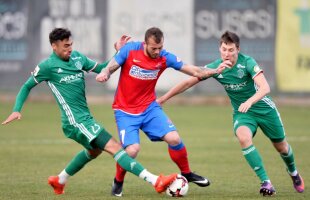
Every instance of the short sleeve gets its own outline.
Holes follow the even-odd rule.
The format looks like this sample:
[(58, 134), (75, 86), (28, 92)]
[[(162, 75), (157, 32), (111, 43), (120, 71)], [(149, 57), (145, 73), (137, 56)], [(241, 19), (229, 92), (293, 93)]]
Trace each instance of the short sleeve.
[(32, 77), (36, 83), (40, 83), (40, 82), (49, 80), (50, 75), (50, 71), (48, 65), (49, 67), (48, 60), (42, 62), (36, 66), (33, 72), (31, 72)]
[(115, 61), (120, 65), (123, 65), (126, 61), (126, 60), (128, 57), (131, 50), (137, 50), (141, 49), (142, 45), (142, 43), (140, 42), (129, 42), (125, 44), (117, 53), (114, 57)]
[(263, 71), (257, 63), (253, 58), (249, 57), (246, 61), (246, 68), (247, 70), (250, 74), (252, 78), (253, 78), (259, 74), (259, 73)]
[(87, 72), (93, 71), (96, 67), (97, 66), (97, 62), (89, 58), (83, 54), (79, 52), (75, 51), (72, 54), (77, 58), (81, 58), (82, 65), (82, 69)]
[(168, 67), (169, 67), (173, 68), (177, 70), (180, 70), (181, 68), (184, 64), (182, 60), (175, 55), (164, 50), (163, 49), (161, 53), (162, 55), (162, 56), (166, 57), (167, 68)]

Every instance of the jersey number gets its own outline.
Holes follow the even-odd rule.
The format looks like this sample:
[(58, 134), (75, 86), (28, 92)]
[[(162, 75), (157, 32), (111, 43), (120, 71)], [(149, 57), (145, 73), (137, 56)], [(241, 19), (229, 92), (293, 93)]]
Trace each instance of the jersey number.
[(121, 130), (120, 133), (120, 137), (122, 144), (124, 144), (125, 130)]
[(97, 124), (93, 124), (95, 125), (91, 126), (93, 133), (95, 133), (95, 134), (100, 130), (100, 126)]

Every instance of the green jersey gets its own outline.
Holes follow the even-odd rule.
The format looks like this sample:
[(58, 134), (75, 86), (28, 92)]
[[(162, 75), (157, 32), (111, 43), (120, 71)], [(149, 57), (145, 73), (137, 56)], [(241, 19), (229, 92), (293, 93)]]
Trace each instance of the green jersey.
[(32, 74), (32, 77), (37, 84), (43, 81), (46, 81), (56, 99), (58, 104), (61, 111), (61, 118), (63, 124), (72, 124), (80, 122), (87, 119), (91, 117), (86, 101), (85, 88), (85, 84), (84, 71), (88, 72), (93, 71), (98, 64), (77, 51), (72, 51), (69, 61), (64, 61), (54, 53), (51, 54), (50, 57), (43, 61), (37, 66)]
[[(262, 72), (262, 70), (253, 58), (249, 56), (239, 53), (237, 61), (235, 65), (230, 69), (226, 69), (220, 74), (216, 74), (212, 76), (223, 86), (227, 93), (229, 97), (234, 110), (234, 112), (238, 112), (239, 106), (255, 94), (258, 88), (253, 79), (257, 75)], [(272, 100), (269, 96), (266, 96), (260, 100), (252, 106), (248, 112), (256, 114), (264, 114), (268, 113), (276, 108)], [(207, 65), (208, 68), (216, 69), (222, 62), (221, 58)]]
[(104, 141), (107, 142), (112, 136), (98, 123), (95, 120), (91, 115), (86, 101), (85, 90), (85, 84), (84, 71), (89, 72), (93, 71), (99, 73), (108, 63), (108, 61), (102, 64), (98, 64), (77, 51), (73, 51), (68, 61), (63, 60), (53, 52), (48, 58), (40, 63), (35, 69), (31, 76), (21, 88), (17, 96), (13, 111), (20, 112), (24, 103), (26, 100), (32, 88), (36, 86), (39, 83), (45, 81), (50, 88), (58, 104), (61, 111), (62, 128), (66, 136), (67, 137), (72, 139), (83, 145), (87, 149), (93, 149), (91, 143), (100, 133), (104, 133)]

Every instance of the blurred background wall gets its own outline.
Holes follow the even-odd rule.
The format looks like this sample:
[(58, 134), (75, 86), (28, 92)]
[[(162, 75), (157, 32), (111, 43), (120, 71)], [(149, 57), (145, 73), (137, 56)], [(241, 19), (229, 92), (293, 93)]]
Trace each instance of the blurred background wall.
[[(232, 1), (226, 0), (133, 0), (0, 0), (0, 97), (15, 95), (25, 80), (29, 77), (30, 73), (41, 60), (49, 56), (51, 50), (48, 38), (49, 32), (55, 27), (67, 27), (72, 30), (75, 49), (100, 62), (112, 57), (115, 52), (113, 44), (121, 35), (126, 34), (132, 36), (132, 40), (143, 40), (145, 30), (152, 26), (160, 27), (165, 35), (165, 49), (175, 54), (185, 62), (197, 65), (204, 65), (219, 57), (219, 38), (226, 29), (238, 33), (241, 39), (241, 51), (255, 58), (264, 71), (273, 92), (278, 95), (289, 95), (309, 96), (310, 92), (310, 0), (236, 0)], [(118, 72), (105, 84), (96, 83), (94, 74), (87, 74), (87, 89), (88, 95), (98, 95), (113, 94), (118, 80)], [(157, 85), (157, 90), (162, 93), (187, 76), (170, 69), (164, 73)], [(215, 81), (210, 79), (201, 83), (189, 92), (198, 95), (205, 94), (224, 94), (222, 89)], [(33, 93), (43, 93), (47, 86), (40, 86), (35, 88)]]

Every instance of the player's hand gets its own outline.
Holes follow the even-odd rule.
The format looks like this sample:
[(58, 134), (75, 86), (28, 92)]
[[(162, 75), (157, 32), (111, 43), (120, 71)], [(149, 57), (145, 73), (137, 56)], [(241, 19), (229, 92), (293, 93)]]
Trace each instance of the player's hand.
[(119, 51), (121, 48), (122, 47), (131, 39), (131, 37), (126, 35), (123, 35), (118, 41), (114, 43), (114, 47), (116, 51)]
[(108, 80), (110, 77), (110, 73), (106, 70), (102, 70), (96, 77), (96, 81), (100, 82), (104, 82), (108, 81)]
[(12, 121), (17, 120), (15, 119), (20, 120), (22, 116), (21, 113), (17, 112), (13, 112), (6, 120), (2, 122), (2, 126), (3, 125), (10, 123)]
[(242, 113), (245, 113), (251, 108), (252, 104), (251, 102), (247, 101), (243, 103), (239, 106), (238, 111)]
[(156, 101), (161, 107), (164, 102), (162, 99), (163, 98), (157, 98)]
[(232, 65), (231, 61), (227, 60), (223, 61), (216, 69), (210, 69), (209, 72), (209, 76), (211, 76), (215, 74), (220, 74), (227, 68), (231, 68), (232, 66)]
[(219, 71), (220, 74), (224, 69), (228, 68), (231, 68), (232, 66), (232, 62), (229, 60), (225, 60), (218, 66), (217, 70)]

